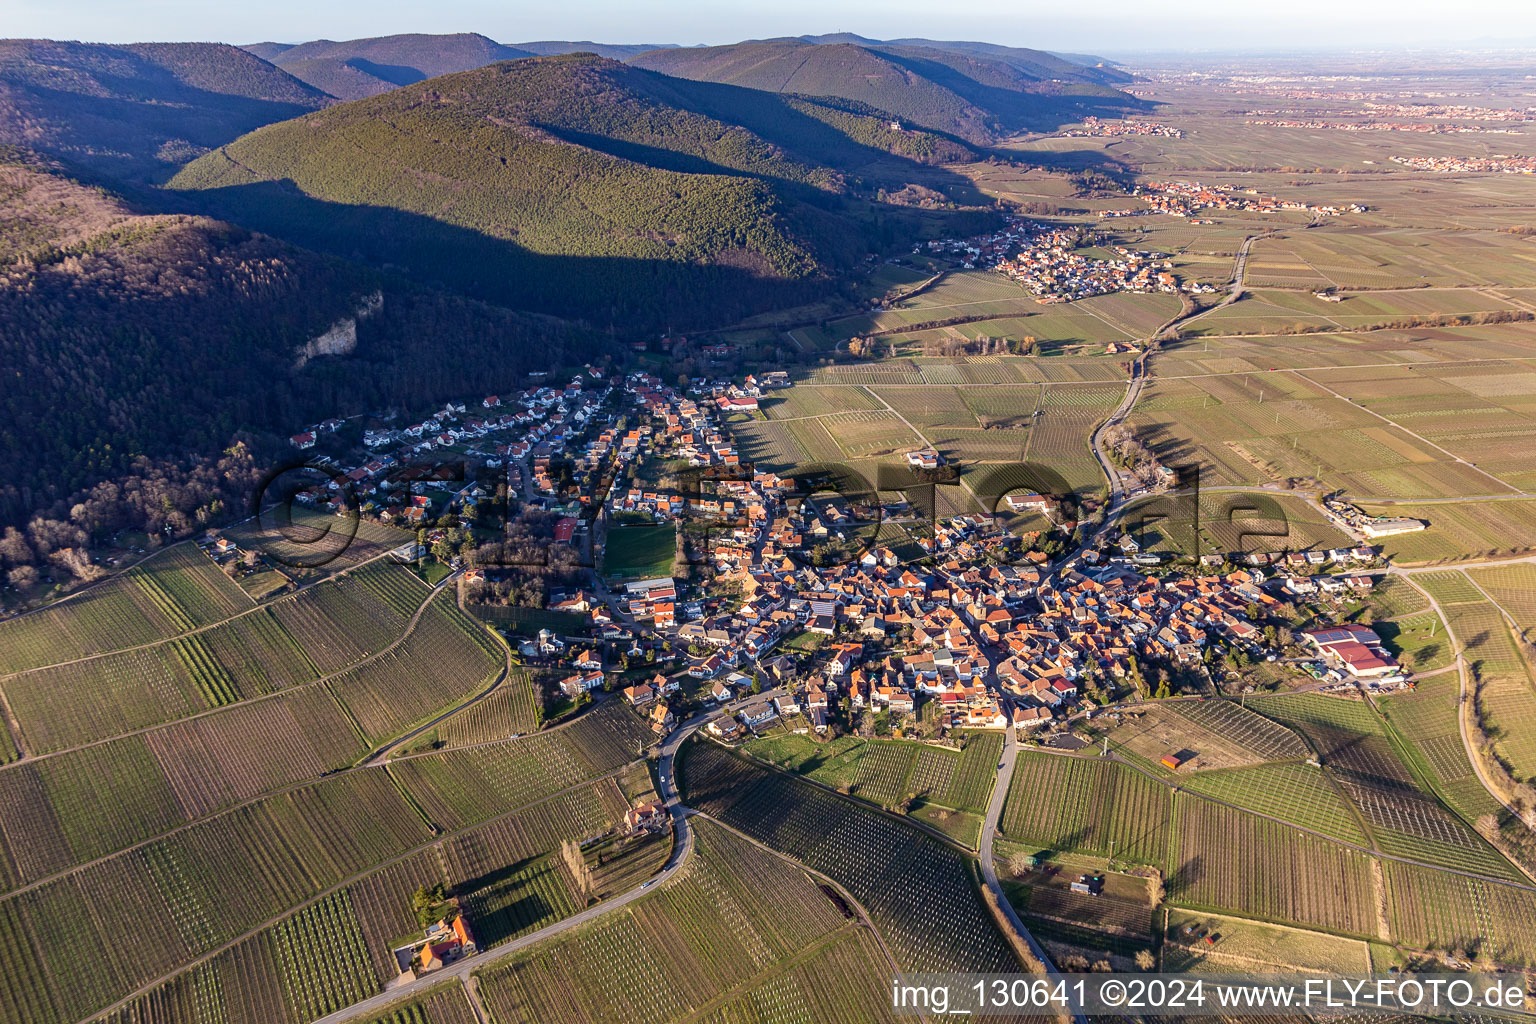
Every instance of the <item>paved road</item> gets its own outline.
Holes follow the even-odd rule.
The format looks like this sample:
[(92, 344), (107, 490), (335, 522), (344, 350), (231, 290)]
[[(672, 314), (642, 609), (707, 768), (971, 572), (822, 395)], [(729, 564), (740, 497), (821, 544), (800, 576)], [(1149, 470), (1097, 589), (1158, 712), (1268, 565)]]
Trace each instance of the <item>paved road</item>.
[[(1443, 610), (1436, 598), (1426, 589), (1413, 584), (1411, 576), (1415, 570), (1388, 569), (1389, 574), (1401, 575), (1429, 602), (1430, 608), (1444, 625), (1447, 638), (1455, 655), (1454, 667), (1457, 671), (1459, 687), (1457, 713), (1459, 735), (1465, 752), (1480, 783), (1492, 798), (1517, 818), (1521, 818), (1520, 813), (1500, 795), (1486, 771), (1472, 738), (1468, 718), (1472, 712), (1469, 679), (1470, 672), (1465, 656), (1465, 650), (1453, 631), (1450, 618)], [(1477, 586), (1464, 572), (1463, 577)]]
[[(1004, 730), (1005, 744), (1001, 764), (982, 825), (979, 857), (981, 870), (985, 881), (1011, 925), (1049, 974), (1056, 975), (1057, 970), (1050, 958), (1026, 927), (1009, 901), (997, 876), (993, 859), (994, 839), (1015, 766), (1019, 748), (1013, 727)], [(1079, 1014), (1074, 1016), (1078, 1024), (1087, 1024), (1087, 1018)]]
[[(472, 972), (495, 963), (530, 946), (585, 924), (641, 898), (683, 870), (693, 851), (694, 837), (687, 823), (688, 809), (682, 805), (676, 787), (674, 760), (680, 747), (696, 730), (724, 713), (727, 708), (714, 708), (695, 715), (680, 725), (661, 742), (658, 766), (660, 795), (673, 820), (674, 848), (667, 862), (659, 872), (637, 888), (588, 908), (574, 915), (486, 952), (465, 959), (423, 977), (365, 999), (317, 1020), (313, 1024), (340, 1024), (375, 1014), (393, 1004), (449, 979), (466, 979)], [(771, 689), (758, 696), (770, 699), (783, 691)]]

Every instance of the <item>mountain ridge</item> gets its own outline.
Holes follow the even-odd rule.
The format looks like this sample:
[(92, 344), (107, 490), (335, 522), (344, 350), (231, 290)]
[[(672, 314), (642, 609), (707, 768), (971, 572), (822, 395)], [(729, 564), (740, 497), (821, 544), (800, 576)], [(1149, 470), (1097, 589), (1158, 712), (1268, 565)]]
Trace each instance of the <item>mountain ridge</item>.
[(422, 82), (258, 130), (187, 165), (170, 184), (201, 210), (314, 248), (396, 265), (497, 304), (624, 325), (630, 334), (709, 306), (721, 320), (815, 293), (873, 248), (909, 243), (922, 222), (956, 218), (948, 214), (878, 204), (881, 182), (901, 187), (945, 159), (975, 159), (975, 152), (934, 133), (891, 131), (886, 114), (843, 101), (827, 103), (675, 78), (595, 56), (568, 55), (514, 60)]
[(707, 47), (657, 50), (630, 59), (629, 63), (677, 77), (733, 84), (767, 91), (854, 100), (881, 109), (919, 126), (953, 135), (975, 145), (989, 145), (1020, 130), (1050, 130), (1088, 115), (1111, 116), (1142, 106), (1136, 99), (1107, 84), (1110, 72), (1081, 67), (1037, 51), (1013, 51), (1011, 56), (988, 57), (923, 46), (862, 45), (850, 42), (815, 42), (794, 38)]
[(332, 103), (332, 98), (238, 47), (215, 43), (99, 44), (40, 40), (0, 39), (0, 143), (38, 149), (110, 177), (140, 181), (160, 180), (181, 163), (266, 123), (287, 119)]

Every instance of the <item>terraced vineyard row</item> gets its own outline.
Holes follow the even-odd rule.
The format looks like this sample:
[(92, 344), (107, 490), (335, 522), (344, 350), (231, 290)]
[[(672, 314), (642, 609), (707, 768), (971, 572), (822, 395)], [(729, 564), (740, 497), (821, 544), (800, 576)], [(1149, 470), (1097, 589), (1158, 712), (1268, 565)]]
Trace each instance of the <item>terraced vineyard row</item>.
[(1164, 705), (1168, 710), (1228, 739), (1264, 760), (1300, 759), (1307, 756), (1307, 747), (1292, 731), (1230, 700), (1207, 701), (1173, 701)]
[(309, 779), (352, 762), (366, 750), (351, 724), (322, 687), (309, 686), (217, 713), (189, 719), (148, 732), (0, 769), (0, 808), (7, 809), (0, 822), (0, 883), (8, 888), (118, 850), (242, 800)]
[(428, 607), (404, 642), (370, 661), (329, 680), (326, 685), (355, 719), (367, 738), (374, 743), (397, 734), (455, 702), (485, 688), (505, 666), (505, 651), (485, 628), (455, 606), (451, 590), (443, 590)]
[(1330, 783), (1321, 770), (1304, 764), (1286, 763), (1195, 773), (1180, 782), (1185, 789), (1291, 822), (1356, 845), (1369, 846), (1369, 841), (1349, 804)]
[(538, 729), (537, 711), (527, 669), (513, 665), (507, 678), (491, 695), (439, 724), (436, 729), (438, 740), (448, 747), (463, 746), (524, 735)]
[(787, 775), (750, 764), (709, 743), (695, 742), (687, 748), (681, 771), (688, 803), (840, 882), (868, 909), (902, 967), (916, 970), (1017, 970), (1017, 962), (984, 909), (964, 857), (923, 832)]
[(429, 818), (439, 827), (452, 830), (489, 817), (499, 810), (541, 798), (598, 773), (579, 760), (562, 735), (562, 731), (538, 734), (498, 744), (395, 760), (390, 770), (422, 805)]
[(996, 732), (980, 732), (967, 735), (954, 780), (945, 794), (939, 798), (940, 802), (957, 809), (984, 812), (990, 797), (993, 784), (997, 776), (997, 766), (1003, 751), (1003, 736)]
[(1536, 931), (1529, 926), (1536, 917), (1536, 893), (1396, 862), (1387, 862), (1386, 873), (1394, 930), (1400, 940), (1418, 948), (1461, 952), (1470, 957), (1489, 951), (1499, 963), (1536, 966)]
[[(0, 1020), (44, 1024), (75, 1020), (339, 883), (432, 840), (419, 813), (381, 767), (351, 772), (235, 808), (0, 901), (0, 931), (35, 936), (39, 968), (0, 985)], [(516, 785), (504, 770), (521, 758), (543, 764), (547, 790), (570, 788), (592, 771), (567, 752), (562, 766), (543, 740), (561, 741), (557, 733), (502, 744), (521, 748), (517, 757), (489, 758), (478, 747), (480, 774), (474, 786), (500, 786), (495, 802), (480, 807), (481, 822), (514, 806), (524, 809), (477, 832), (444, 840), (441, 856), (450, 867), (449, 882), (466, 887), (489, 917), (528, 927), (574, 906), (558, 900), (557, 875), (542, 870), (496, 879), (496, 871), (507, 864), (548, 855), (564, 839), (582, 839), (605, 830), (620, 799), (585, 788), (527, 807), (537, 795)], [(317, 1006), (340, 1005), (374, 984), (378, 966), (367, 944), (348, 939), (346, 949), (363, 949), (361, 961), (348, 952), (344, 968), (309, 971), (283, 958), (302, 934), (302, 920), (276, 945), (275, 932), (220, 954), (214, 968), (188, 973), (142, 1004), (146, 1013), (169, 1013), (188, 984), (230, 984), (229, 978), (260, 977), (257, 990), (224, 988), (218, 1004), (251, 998), (267, 1009), (239, 1019), (303, 1021)], [(357, 883), (368, 911), (361, 935), (397, 938), (400, 912), (383, 894)], [(390, 769), (413, 768), (410, 793), (425, 806), (446, 806), (447, 797), (431, 788), (427, 764), (455, 759), (455, 754), (437, 754), (400, 761)], [(413, 854), (414, 874), (442, 871)], [(422, 877), (397, 897), (408, 902), (409, 890), (439, 878)], [(385, 869), (395, 881), (410, 881), (393, 868)], [(340, 902), (316, 912), (340, 914)], [(560, 732), (591, 728), (581, 721)], [(540, 904), (550, 913), (528, 916)]]
[(6, 972), (21, 975), (0, 997), (0, 1020), (41, 1023), (75, 1020), (354, 874), (430, 839), (425, 826), (380, 771), (346, 775), (241, 808), (0, 901), (0, 920), (12, 919), (38, 940), (28, 944), (38, 958), (33, 972)]

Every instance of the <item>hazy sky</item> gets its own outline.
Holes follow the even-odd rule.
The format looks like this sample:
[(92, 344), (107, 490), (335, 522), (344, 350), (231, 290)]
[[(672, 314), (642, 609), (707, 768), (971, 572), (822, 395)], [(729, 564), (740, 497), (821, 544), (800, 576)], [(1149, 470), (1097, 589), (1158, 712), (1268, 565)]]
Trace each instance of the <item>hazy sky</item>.
[(0, 36), (27, 36), (96, 41), (211, 40), (241, 43), (269, 40), (343, 39), (403, 32), (479, 32), (503, 42), (542, 39), (588, 39), (613, 42), (723, 43), (758, 37), (848, 31), (877, 38), (908, 36), (976, 39), (1021, 46), (1079, 51), (1304, 49), (1316, 46), (1365, 50), (1401, 46), (1536, 45), (1536, 3), (1531, 0), (1268, 0), (1104, 0), (1074, 4), (1036, 0), (603, 0), (527, 3), (480, 0), (143, 0), (0, 0)]

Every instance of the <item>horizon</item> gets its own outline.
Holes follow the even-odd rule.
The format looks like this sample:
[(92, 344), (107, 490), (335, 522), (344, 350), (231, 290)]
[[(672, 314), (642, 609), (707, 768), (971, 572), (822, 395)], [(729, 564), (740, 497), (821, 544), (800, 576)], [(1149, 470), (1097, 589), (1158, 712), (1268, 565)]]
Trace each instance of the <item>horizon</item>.
[(724, 45), (748, 40), (845, 33), (878, 40), (911, 37), (976, 40), (1016, 47), (1109, 56), (1294, 55), (1318, 53), (1445, 51), (1501, 52), (1536, 48), (1536, 9), (1515, 0), (1476, 0), (1453, 9), (1430, 3), (1393, 4), (1388, 0), (1307, 0), (1291, 5), (1283, 23), (1259, 13), (1212, 10), (1213, 26), (1161, 16), (1130, 0), (1105, 0), (1090, 18), (994, 10), (972, 0), (947, 7), (941, 14), (911, 0), (893, 4), (851, 0), (830, 7), (802, 0), (721, 10), (699, 0), (638, 4), (599, 0), (575, 16), (556, 11), (507, 9), (481, 0), (451, 0), (428, 15), (401, 0), (317, 6), (276, 0), (255, 11), (183, 0), (162, 0), (129, 8), (102, 0), (73, 0), (63, 5), (42, 0), (4, 0), (8, 38), (41, 38), (106, 43), (151, 42), (294, 43), (320, 39), (343, 40), (402, 34), (478, 33), (504, 44), (553, 39), (619, 44)]

